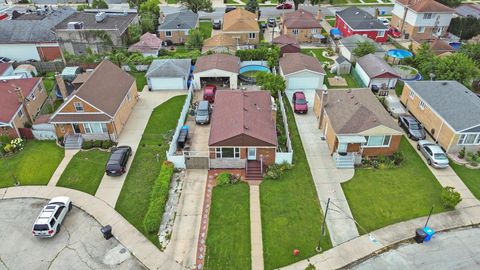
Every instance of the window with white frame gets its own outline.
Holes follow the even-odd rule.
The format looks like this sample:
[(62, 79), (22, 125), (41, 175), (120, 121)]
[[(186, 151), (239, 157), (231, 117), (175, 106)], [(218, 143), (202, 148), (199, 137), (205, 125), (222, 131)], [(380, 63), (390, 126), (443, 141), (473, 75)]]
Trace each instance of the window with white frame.
[(411, 98), (413, 100), (415, 97), (415, 93), (414, 92), (410, 90), (409, 93), (410, 100)]
[(255, 39), (256, 37), (256, 33), (249, 33), (249, 39)]
[(30, 100), (34, 101), (36, 98), (36, 97), (35, 93), (31, 93), (30, 98)]
[(226, 158), (239, 159), (240, 157), (240, 148), (222, 147), (220, 148), (215, 148), (216, 158)]
[(172, 36), (172, 32), (170, 31), (165, 31), (165, 36), (167, 37), (171, 37)]
[(390, 145), (391, 137), (390, 135), (387, 135), (383, 136), (365, 136), (366, 141), (368, 141), (362, 146), (365, 147), (387, 147)]
[(418, 33), (424, 33), (425, 31), (425, 27), (424, 26), (420, 26), (419, 28), (418, 26)]
[(292, 31), (294, 35), (298, 35), (299, 31), (299, 29), (293, 29)]
[(92, 122), (94, 123), (83, 123), (85, 132), (87, 134), (103, 134), (109, 132), (105, 123), (98, 123)]
[(384, 37), (385, 33), (385, 31), (381, 30), (383, 31), (378, 31), (378, 32), (377, 36), (380, 37)]
[(311, 29), (311, 33), (314, 34), (318, 33), (317, 32), (317, 30), (318, 29), (315, 28)]
[(420, 100), (419, 105), (420, 109), (423, 110), (424, 110), (426, 105), (425, 104), (424, 102)]
[(129, 91), (127, 94), (127, 100), (130, 101), (131, 101), (131, 94)]
[(24, 114), (22, 107), (18, 112), (17, 114), (18, 118), (22, 118)]
[(473, 133), (469, 134), (461, 134), (458, 143), (458, 145), (476, 145), (480, 144), (480, 134), (476, 133)]
[(431, 19), (433, 15), (432, 13), (424, 13), (423, 15), (423, 19)]
[(84, 111), (83, 104), (80, 102), (74, 102), (74, 106), (76, 111), (78, 112), (82, 112)]

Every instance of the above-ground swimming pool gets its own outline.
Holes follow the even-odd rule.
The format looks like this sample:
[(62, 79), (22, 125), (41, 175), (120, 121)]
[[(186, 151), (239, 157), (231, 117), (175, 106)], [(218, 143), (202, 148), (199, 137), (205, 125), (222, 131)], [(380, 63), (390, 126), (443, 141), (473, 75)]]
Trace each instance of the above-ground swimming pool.
[(406, 50), (398, 49), (392, 49), (388, 51), (387, 50), (387, 54), (390, 58), (391, 57), (398, 59), (402, 59), (412, 57), (413, 55), (410, 51)]
[(462, 44), (461, 42), (450, 42), (449, 45), (456, 51), (458, 51), (460, 48)]
[(239, 74), (239, 78), (244, 81), (250, 83), (256, 83), (255, 79), (256, 75), (260, 72), (271, 72), (266, 61), (242, 61), (240, 65)]
[(268, 67), (260, 65), (246, 65), (248, 66), (241, 67), (239, 70), (239, 74), (248, 73), (246, 72), (255, 71), (270, 72), (270, 69)]

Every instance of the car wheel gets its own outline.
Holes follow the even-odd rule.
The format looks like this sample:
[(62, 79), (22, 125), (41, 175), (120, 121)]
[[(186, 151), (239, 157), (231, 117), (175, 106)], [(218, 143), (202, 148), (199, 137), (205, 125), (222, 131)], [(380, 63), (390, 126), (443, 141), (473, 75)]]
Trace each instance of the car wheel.
[(430, 165), (431, 167), (432, 163), (430, 159), (429, 158), (427, 161), (428, 165)]
[(61, 229), (61, 224), (58, 224), (56, 234), (60, 233)]
[(72, 208), (72, 204), (71, 201), (68, 207), (68, 211), (69, 213)]
[(401, 122), (399, 120), (398, 124), (401, 128), (402, 125)]
[(421, 145), (417, 144), (417, 149), (420, 150), (420, 146)]

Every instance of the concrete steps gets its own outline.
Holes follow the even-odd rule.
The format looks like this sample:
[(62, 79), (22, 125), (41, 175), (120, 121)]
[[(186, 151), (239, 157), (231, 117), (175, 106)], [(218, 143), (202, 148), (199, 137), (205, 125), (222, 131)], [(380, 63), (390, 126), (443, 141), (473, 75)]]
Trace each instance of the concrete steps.
[(336, 158), (335, 163), (336, 161), (336, 167), (339, 169), (353, 169), (354, 167), (354, 157), (352, 156), (342, 156), (338, 155)]
[(246, 176), (246, 180), (249, 181), (259, 181), (263, 180), (263, 176), (262, 172), (261, 163), (258, 161), (247, 161)]
[(70, 135), (65, 138), (65, 142), (64, 146), (66, 150), (70, 150), (81, 149), (83, 141), (83, 139), (81, 135)]

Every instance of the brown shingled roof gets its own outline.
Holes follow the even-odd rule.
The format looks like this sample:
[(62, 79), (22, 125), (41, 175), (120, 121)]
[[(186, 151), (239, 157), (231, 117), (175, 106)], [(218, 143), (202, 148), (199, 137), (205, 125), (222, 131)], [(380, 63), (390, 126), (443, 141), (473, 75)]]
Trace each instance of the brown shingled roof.
[(417, 12), (444, 12), (448, 13), (449, 12), (454, 13), (454, 9), (453, 9), (438, 2), (434, 0), (397, 0), (396, 1), (405, 6), (407, 6), (411, 9)]
[(272, 118), (271, 105), (271, 97), (269, 91), (242, 91), (220, 90), (216, 92), (215, 104), (212, 116), (209, 140), (209, 146), (277, 146), (276, 126)]
[(306, 55), (302, 53), (286, 53), (280, 58), (279, 63), (280, 67), (284, 75), (286, 75), (297, 72), (303, 70), (309, 70), (315, 72), (321, 73), (322, 74), (326, 74), (318, 59), (312, 56)]
[(235, 73), (239, 73), (239, 68), (240, 58), (229, 54), (218, 53), (214, 54), (202, 56), (197, 59), (194, 70), (194, 74), (208, 70), (215, 69), (223, 70)]
[(275, 44), (285, 45), (288, 44), (298, 44), (297, 40), (286, 35), (280, 35), (272, 40), (272, 43)]
[(314, 15), (311, 13), (307, 11), (302, 9), (298, 9), (297, 11), (290, 13), (285, 13), (283, 21), (284, 25), (288, 28), (294, 28), (298, 29), (307, 28), (307, 29), (312, 28), (319, 28), (321, 27), (320, 23), (316, 20)]
[(455, 51), (453, 47), (452, 47), (446, 42), (442, 40), (434, 40), (430, 45), (430, 47), (433, 53), (437, 55), (440, 55), (449, 52), (453, 52)]
[(259, 32), (260, 29), (257, 20), (257, 15), (244, 9), (240, 8), (237, 8), (234, 10), (224, 14), (223, 27), (223, 31), (228, 32)]

